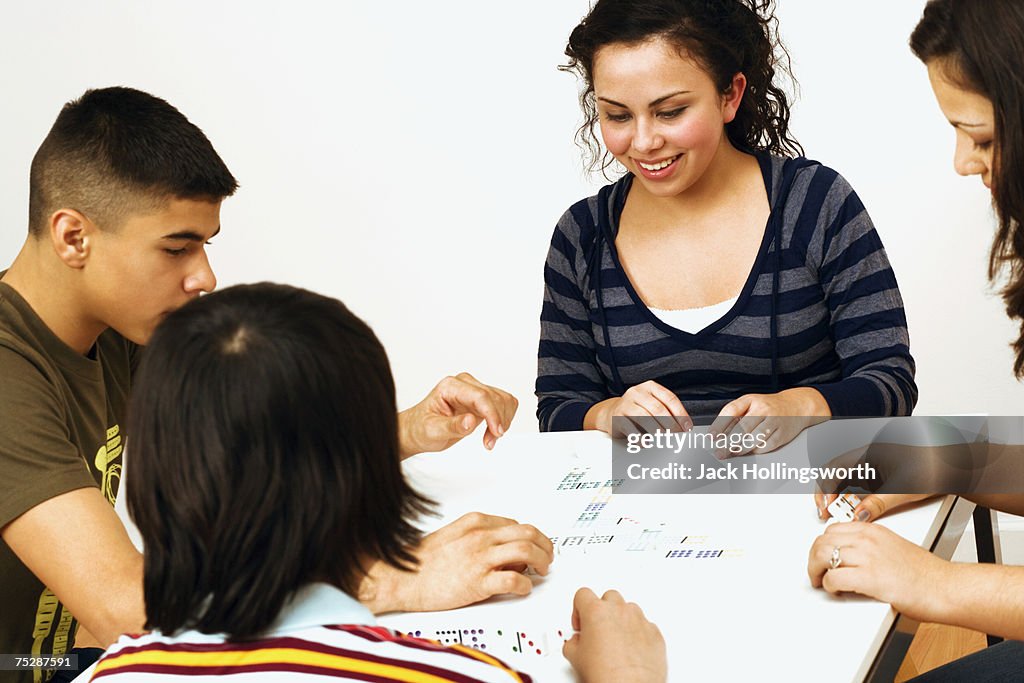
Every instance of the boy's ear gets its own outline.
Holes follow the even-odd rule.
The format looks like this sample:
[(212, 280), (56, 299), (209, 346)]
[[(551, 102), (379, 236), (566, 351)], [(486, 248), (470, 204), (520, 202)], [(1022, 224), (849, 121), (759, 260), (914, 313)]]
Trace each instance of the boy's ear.
[(51, 241), (58, 258), (70, 267), (78, 269), (84, 267), (89, 254), (92, 238), (96, 229), (90, 220), (78, 211), (71, 209), (60, 209), (51, 215), (49, 224)]

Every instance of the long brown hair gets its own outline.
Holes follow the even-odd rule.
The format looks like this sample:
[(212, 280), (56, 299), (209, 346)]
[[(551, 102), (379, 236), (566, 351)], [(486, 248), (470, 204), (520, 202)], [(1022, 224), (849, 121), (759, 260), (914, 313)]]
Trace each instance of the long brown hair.
[(909, 41), (915, 55), (925, 63), (942, 60), (947, 76), (959, 86), (988, 98), (993, 103), (995, 123), (995, 141), (992, 170), (994, 203), (998, 225), (989, 260), (989, 279), (995, 281), (1005, 270), (1009, 280), (1001, 291), (1008, 316), (1021, 321), (1020, 335), (1013, 345), (1015, 352), (1014, 373), (1019, 378), (1024, 378), (1024, 210), (1024, 4), (1016, 0), (930, 0)]

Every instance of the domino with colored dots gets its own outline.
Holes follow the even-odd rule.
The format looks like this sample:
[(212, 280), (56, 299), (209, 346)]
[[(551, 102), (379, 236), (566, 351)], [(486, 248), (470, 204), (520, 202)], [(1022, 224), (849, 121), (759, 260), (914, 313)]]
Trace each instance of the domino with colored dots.
[(844, 493), (834, 500), (827, 508), (831, 516), (826, 525), (836, 523), (853, 521), (855, 508), (859, 505), (861, 501), (860, 497), (855, 494), (849, 493)]
[(496, 628), (454, 628), (418, 629), (410, 631), (405, 635), (434, 640), (448, 647), (458, 645), (469, 647), (501, 657), (521, 655), (531, 657), (546, 656), (555, 648), (560, 654), (562, 643), (571, 638), (574, 632), (566, 627), (545, 630), (531, 629), (511, 629), (500, 627)]

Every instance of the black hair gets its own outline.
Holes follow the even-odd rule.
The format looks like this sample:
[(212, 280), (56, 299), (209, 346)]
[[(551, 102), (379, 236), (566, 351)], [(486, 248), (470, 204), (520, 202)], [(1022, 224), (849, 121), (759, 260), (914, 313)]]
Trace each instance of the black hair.
[(308, 583), (323, 580), (355, 596), (367, 562), (379, 559), (406, 570), (416, 563), (410, 550), (421, 537), (410, 519), (429, 510), (431, 502), (415, 493), (404, 480), (400, 465), (394, 384), (386, 355), (371, 329), (337, 300), (288, 286), (264, 283), (228, 288), (193, 301), (169, 315), (155, 331), (135, 379), (128, 420), (131, 479), (126, 502), (145, 544), (144, 588), (148, 627), (170, 634), (186, 627), (243, 640), (265, 631), (294, 592)]
[(203, 132), (166, 101), (141, 91), (124, 87), (87, 90), (81, 97), (64, 105), (54, 124), (33, 158), (30, 173), (29, 233), (38, 236), (46, 232), (49, 216), (61, 207), (78, 210), (103, 227), (116, 228), (123, 217), (135, 210), (149, 209), (171, 198), (219, 201), (233, 194), (239, 185)]
[(1010, 276), (1001, 291), (1008, 316), (1021, 321), (1020, 334), (1013, 346), (1015, 352), (1014, 373), (1019, 378), (1024, 378), (1024, 200), (1024, 4), (1016, 0), (930, 0), (910, 39), (911, 50), (924, 63), (939, 61), (944, 75), (958, 86), (986, 97), (993, 103), (995, 129), (992, 176), (992, 189), (998, 224), (989, 259), (989, 278), (994, 282), (1005, 269)]
[(692, 57), (704, 68), (722, 93), (728, 92), (735, 74), (742, 72), (747, 80), (746, 90), (734, 120), (726, 125), (727, 137), (736, 148), (750, 152), (762, 150), (780, 154), (803, 155), (803, 149), (789, 131), (790, 106), (785, 92), (775, 81), (777, 70), (792, 77), (788, 53), (777, 37), (777, 21), (774, 16), (774, 0), (598, 0), (589, 13), (571, 33), (565, 52), (570, 61), (559, 69), (576, 73), (586, 84), (579, 97), (585, 118), (575, 137), (589, 159), (588, 168), (606, 171), (613, 159), (606, 152), (602, 157), (595, 130), (598, 122), (593, 79), (594, 58), (600, 48), (613, 44), (635, 45), (657, 38), (665, 39), (681, 53)]

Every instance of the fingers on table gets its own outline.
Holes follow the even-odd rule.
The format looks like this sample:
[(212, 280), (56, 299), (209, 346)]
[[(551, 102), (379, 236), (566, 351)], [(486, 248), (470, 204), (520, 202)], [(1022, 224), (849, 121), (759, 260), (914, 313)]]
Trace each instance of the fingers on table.
[(646, 433), (658, 429), (667, 429), (673, 431), (687, 431), (692, 428), (693, 424), (682, 403), (674, 392), (653, 381), (647, 381), (626, 391), (614, 416), (641, 419), (630, 420), (638, 433)]
[(546, 547), (536, 541), (520, 539), (497, 543), (488, 549), (486, 557), (488, 566), (493, 567), (505, 567), (526, 564), (542, 575), (546, 575), (553, 559), (549, 541)]
[(824, 493), (820, 489), (814, 493), (815, 506), (817, 507), (819, 519), (828, 519), (830, 515), (827, 509), (830, 504), (838, 498), (838, 494), (834, 493)]
[(904, 496), (897, 494), (870, 494), (863, 498), (855, 510), (855, 514), (859, 520), (861, 512), (867, 512), (867, 517), (861, 521), (873, 521), (885, 514), (893, 503), (898, 503)]
[(475, 528), (488, 529), (510, 526), (514, 526), (519, 524), (517, 520), (496, 515), (492, 515), (479, 512), (470, 512), (460, 517), (454, 522), (450, 524), (451, 527), (462, 531), (468, 531)]
[[(814, 541), (809, 552), (808, 565), (808, 574), (813, 587), (824, 587), (832, 592), (828, 585), (836, 586), (836, 576), (826, 582), (827, 575), (840, 569), (849, 569), (863, 566), (868, 548), (874, 544), (872, 536), (875, 530), (869, 525), (858, 521), (833, 525)], [(843, 572), (847, 582), (849, 572)], [(836, 590), (853, 590), (849, 588), (840, 588)]]

